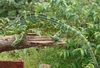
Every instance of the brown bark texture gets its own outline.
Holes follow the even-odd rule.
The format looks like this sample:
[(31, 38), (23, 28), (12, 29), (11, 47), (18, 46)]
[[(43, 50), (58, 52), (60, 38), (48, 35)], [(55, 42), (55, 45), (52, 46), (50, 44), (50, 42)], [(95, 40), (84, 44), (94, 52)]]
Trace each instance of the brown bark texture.
[[(18, 49), (22, 49), (31, 47), (35, 47), (38, 46), (36, 47), (47, 46), (52, 46), (54, 43), (53, 39), (45, 36), (38, 36), (37, 34), (33, 33), (27, 33), (29, 34), (25, 34), (23, 38), (19, 43), (14, 46), (11, 46), (12, 42), (15, 40), (15, 36), (14, 35), (6, 36), (0, 36), (0, 52), (8, 51)], [(66, 44), (65, 43), (61, 38), (56, 44), (57, 46), (62, 45)]]

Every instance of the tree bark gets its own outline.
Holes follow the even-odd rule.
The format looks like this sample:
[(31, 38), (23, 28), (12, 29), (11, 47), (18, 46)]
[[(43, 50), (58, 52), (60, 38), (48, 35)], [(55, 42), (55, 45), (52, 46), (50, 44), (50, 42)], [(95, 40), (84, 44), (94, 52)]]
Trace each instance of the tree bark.
[[(14, 35), (6, 36), (1, 36), (0, 39), (0, 52), (8, 51), (18, 49), (22, 49), (32, 47), (39, 46), (37, 47), (44, 46), (52, 46), (54, 44), (54, 40), (53, 42), (52, 38), (49, 38), (45, 36), (38, 36), (37, 34), (31, 33), (29, 34), (25, 34), (23, 38), (17, 45), (13, 46), (11, 46), (12, 42), (15, 40), (15, 36)], [(57, 43), (57, 45), (63, 45), (66, 43), (64, 41), (60, 39)]]

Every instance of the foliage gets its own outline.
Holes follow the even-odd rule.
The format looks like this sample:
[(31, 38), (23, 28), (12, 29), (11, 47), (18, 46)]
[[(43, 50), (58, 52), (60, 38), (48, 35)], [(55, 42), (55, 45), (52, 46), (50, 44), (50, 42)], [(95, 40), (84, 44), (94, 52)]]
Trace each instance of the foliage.
[[(100, 48), (100, 11), (100, 4), (99, 0), (76, 0), (46, 0), (46, 2), (41, 3), (37, 0), (1, 0), (0, 7), (0, 33), (1, 36), (2, 32), (6, 31), (6, 27), (4, 30), (1, 29), (7, 26), (5, 25), (10, 24), (7, 22), (13, 20), (17, 17), (24, 14), (29, 12), (30, 13), (43, 13), (51, 17), (55, 17), (65, 22), (74, 28), (81, 31), (82, 34), (89, 40), (97, 59), (100, 66), (100, 61), (99, 63), (100, 57), (100, 52), (99, 54)], [(40, 48), (39, 51), (36, 51), (35, 48), (26, 49), (17, 51), (17, 50), (9, 52), (8, 53), (8, 54), (5, 52), (1, 54), (0, 59), (24, 59), (25, 61), (25, 68), (38, 68), (38, 64), (43, 63), (47, 63), (53, 66), (51, 67), (54, 68), (92, 68), (93, 66), (91, 62), (89, 61), (91, 60), (90, 55), (89, 55), (87, 50), (85, 46), (84, 48), (82, 41), (81, 43), (80, 39), (74, 36), (73, 35), (71, 32), (70, 34), (66, 34), (62, 37), (64, 37), (63, 39), (68, 43), (63, 47), (54, 47), (49, 48), (49, 47), (44, 48)], [(48, 35), (50, 33), (41, 33), (44, 35)], [(37, 31), (36, 31), (37, 33), (39, 32)], [(34, 65), (34, 66), (31, 65), (35, 64)], [(66, 39), (67, 38), (69, 39)], [(33, 67), (30, 67), (31, 66)]]

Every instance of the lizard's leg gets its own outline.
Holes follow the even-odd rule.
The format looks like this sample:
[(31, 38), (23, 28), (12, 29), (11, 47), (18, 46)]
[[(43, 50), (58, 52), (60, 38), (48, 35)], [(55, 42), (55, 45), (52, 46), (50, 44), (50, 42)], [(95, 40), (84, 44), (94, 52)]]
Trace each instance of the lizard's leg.
[(11, 46), (15, 46), (17, 44), (21, 41), (26, 31), (27, 27), (28, 26), (23, 25), (25, 26), (21, 27), (21, 31), (23, 31), (18, 35), (19, 34), (15, 34), (15, 39), (13, 43), (12, 42)]
[(59, 39), (61, 35), (61, 30), (60, 30), (53, 36), (52, 35), (52, 39), (55, 41), (53, 42), (57, 42)]
[(18, 35), (19, 34), (15, 34), (15, 39), (13, 43), (12, 42), (11, 46), (14, 46), (19, 43), (22, 39), (25, 33), (26, 32), (22, 32), (22, 33)]
[(13, 43), (12, 42), (11, 46), (15, 46), (16, 45), (19, 38), (19, 35), (15, 34), (15, 39)]

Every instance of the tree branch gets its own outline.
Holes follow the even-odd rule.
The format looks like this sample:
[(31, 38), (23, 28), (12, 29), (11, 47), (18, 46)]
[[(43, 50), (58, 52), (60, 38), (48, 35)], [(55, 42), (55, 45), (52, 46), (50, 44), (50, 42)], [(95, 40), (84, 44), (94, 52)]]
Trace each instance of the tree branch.
[[(31, 33), (29, 34), (25, 34), (25, 35), (21, 41), (22, 42), (20, 42), (15, 46), (11, 46), (12, 42), (15, 40), (15, 36), (14, 35), (6, 36), (1, 36), (0, 39), (0, 52), (13, 50), (18, 49), (22, 49), (31, 47), (40, 46), (38, 47), (43, 46), (52, 46), (54, 44), (54, 40), (53, 42), (52, 38), (49, 38), (45, 36), (38, 36), (37, 34)], [(60, 39), (57, 43), (57, 45), (63, 45), (66, 43), (64, 41)]]

